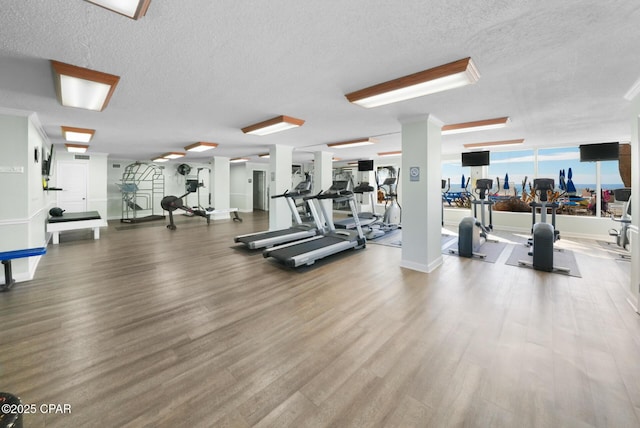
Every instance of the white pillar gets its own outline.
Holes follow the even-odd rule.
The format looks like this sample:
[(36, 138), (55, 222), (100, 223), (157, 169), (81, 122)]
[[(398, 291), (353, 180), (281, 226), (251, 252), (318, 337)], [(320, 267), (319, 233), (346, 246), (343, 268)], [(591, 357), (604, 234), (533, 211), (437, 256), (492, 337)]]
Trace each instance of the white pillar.
[[(223, 157), (217, 156), (213, 158), (212, 169), (212, 206), (216, 209), (223, 209), (230, 208), (230, 165), (228, 157)], [(229, 213), (221, 213), (212, 215), (212, 220), (225, 219), (231, 218)]]
[[(313, 188), (314, 194), (322, 191), (326, 191), (331, 187), (333, 180), (332, 169), (333, 171), (333, 154), (329, 152), (314, 152), (314, 165)], [(327, 213), (332, 216), (333, 211), (332, 200), (322, 200), (321, 202), (325, 207)]]
[(631, 273), (629, 289), (629, 300), (637, 313), (640, 302), (640, 214), (640, 193), (638, 184), (640, 181), (640, 94), (633, 99), (632, 117), (631, 122), (631, 164), (632, 202), (631, 200), (632, 223), (630, 227), (631, 253)]
[(430, 114), (421, 116), (402, 119), (402, 169), (400, 179), (403, 190), (402, 219), (402, 253), (401, 266), (407, 268), (423, 272), (431, 272), (442, 264), (441, 241), (441, 130), (443, 123)]
[[(292, 154), (293, 148), (289, 146), (277, 145), (270, 146), (269, 171), (269, 195), (275, 195), (282, 194), (291, 187), (292, 171)], [(290, 228), (292, 224), (292, 215), (285, 199), (281, 198), (273, 199), (269, 198), (269, 230), (275, 230)]]

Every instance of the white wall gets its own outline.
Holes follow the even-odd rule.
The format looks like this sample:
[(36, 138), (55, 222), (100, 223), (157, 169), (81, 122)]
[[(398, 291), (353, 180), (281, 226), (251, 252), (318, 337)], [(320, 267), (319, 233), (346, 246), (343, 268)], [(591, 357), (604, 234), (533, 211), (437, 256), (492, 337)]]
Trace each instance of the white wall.
[[(4, 202), (0, 206), (0, 251), (7, 251), (46, 246), (45, 222), (51, 198), (50, 193), (43, 190), (41, 170), (42, 166), (41, 159), (42, 147), (49, 148), (49, 143), (41, 129), (36, 115), (16, 114), (0, 114), (0, 168), (11, 168), (12, 172), (0, 172), (0, 193)], [(40, 257), (30, 257), (12, 261), (13, 275), (17, 282), (32, 279)], [(4, 275), (0, 273), (0, 283), (4, 283)], [(34, 151), (38, 151), (38, 162), (34, 155)]]

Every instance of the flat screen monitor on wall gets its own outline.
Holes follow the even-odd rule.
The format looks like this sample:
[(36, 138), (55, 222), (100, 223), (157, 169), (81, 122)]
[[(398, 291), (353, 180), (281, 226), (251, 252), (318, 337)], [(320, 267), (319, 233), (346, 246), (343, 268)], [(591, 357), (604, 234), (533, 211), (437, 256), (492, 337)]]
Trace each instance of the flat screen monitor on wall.
[(373, 160), (359, 160), (358, 163), (358, 171), (373, 171), (374, 169), (374, 165)]
[(591, 162), (600, 161), (619, 160), (619, 142), (611, 142), (609, 143), (604, 143), (581, 145), (579, 146), (580, 150), (580, 162)]
[(484, 166), (490, 164), (490, 151), (478, 151), (476, 152), (472, 152), (462, 153), (462, 166), (465, 167), (470, 166), (468, 167), (475, 166)]

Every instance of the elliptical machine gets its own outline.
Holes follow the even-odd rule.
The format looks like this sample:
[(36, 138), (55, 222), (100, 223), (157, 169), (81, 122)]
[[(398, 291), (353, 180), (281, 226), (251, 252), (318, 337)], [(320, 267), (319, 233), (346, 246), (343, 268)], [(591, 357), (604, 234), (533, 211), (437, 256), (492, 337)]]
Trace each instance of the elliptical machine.
[[(555, 186), (554, 179), (546, 178), (534, 179), (533, 186), (534, 193), (538, 198), (539, 202), (534, 201), (529, 204), (532, 209), (532, 237), (527, 241), (530, 248), (529, 255), (533, 256), (533, 262), (519, 260), (518, 264), (532, 267), (537, 270), (549, 272), (557, 271), (567, 273), (571, 270), (567, 268), (554, 266), (554, 242), (560, 239), (560, 232), (555, 228), (556, 212), (559, 205), (555, 202), (550, 202), (548, 199), (549, 194), (553, 192)], [(551, 223), (547, 223), (547, 211), (551, 209)], [(540, 222), (536, 222), (536, 212), (539, 207), (540, 211)]]
[[(493, 201), (489, 200), (486, 193), (491, 190), (493, 186), (493, 179), (478, 179), (476, 182), (475, 192), (478, 194), (478, 198), (471, 201), (473, 208), (473, 217), (466, 217), (462, 219), (459, 225), (458, 235), (458, 249), (449, 251), (453, 254), (457, 253), (461, 257), (475, 257), (485, 258), (486, 254), (479, 252), (480, 248), (488, 239), (488, 234), (493, 230), (492, 219), (492, 209)], [(486, 211), (488, 211), (489, 223), (486, 225)], [(478, 220), (478, 208), (480, 211), (480, 220)]]
[[(625, 202), (622, 215), (620, 219), (616, 219), (612, 214), (611, 220), (621, 223), (620, 230), (612, 229), (609, 230), (609, 236), (616, 236), (616, 244), (627, 251), (630, 243), (629, 232), (629, 227), (631, 223), (631, 188), (620, 188), (614, 190), (614, 196), (616, 201), (621, 201)], [(626, 260), (630, 259), (629, 255), (624, 254), (620, 256)]]

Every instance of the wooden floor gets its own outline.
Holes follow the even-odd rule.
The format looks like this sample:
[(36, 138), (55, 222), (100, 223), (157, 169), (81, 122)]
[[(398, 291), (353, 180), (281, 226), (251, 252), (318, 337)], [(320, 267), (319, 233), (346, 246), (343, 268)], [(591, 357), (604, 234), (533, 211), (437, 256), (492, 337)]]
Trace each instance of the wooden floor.
[(26, 414), (24, 427), (349, 427), (387, 426), (392, 427), (640, 427), (640, 319), (624, 299), (629, 267), (596, 242), (561, 240), (575, 251), (582, 279), (504, 265), (505, 253), (495, 264), (447, 256), (437, 272), (425, 274), (399, 268), (401, 249), (375, 245), (293, 272), (255, 254), (234, 247), (233, 236), (267, 228), (265, 214), (243, 214), (244, 223), (221, 221), (207, 226), (203, 219), (179, 217), (178, 230), (171, 232), (158, 222), (131, 227), (113, 221), (96, 242), (84, 231), (61, 234), (61, 245), (49, 247), (32, 282), (18, 284), (12, 291), (0, 294), (0, 390), (13, 392), (28, 404), (71, 404), (71, 414)]

